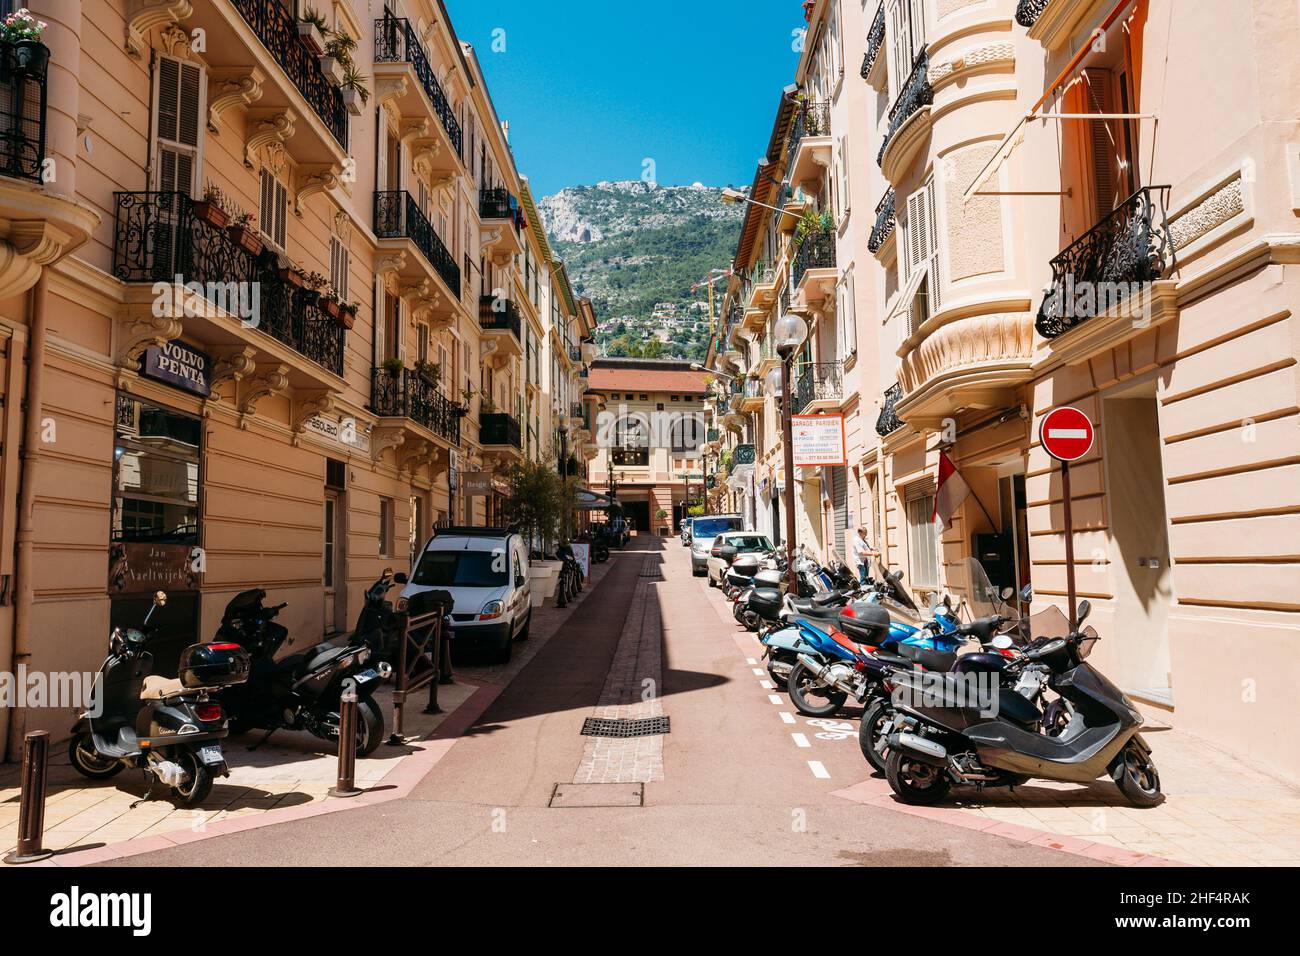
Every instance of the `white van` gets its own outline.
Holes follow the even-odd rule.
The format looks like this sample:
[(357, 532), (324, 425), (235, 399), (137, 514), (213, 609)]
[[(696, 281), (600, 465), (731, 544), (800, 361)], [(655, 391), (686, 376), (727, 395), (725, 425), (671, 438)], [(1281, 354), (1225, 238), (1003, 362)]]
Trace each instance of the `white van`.
[(500, 528), (470, 527), (439, 528), (422, 551), (406, 586), (401, 593), (404, 598), (429, 590), (445, 590), (453, 596), (452, 637), (458, 641), (472, 641), (493, 648), (498, 663), (509, 662), (514, 641), (527, 639), (531, 620), (527, 549), (519, 535)]

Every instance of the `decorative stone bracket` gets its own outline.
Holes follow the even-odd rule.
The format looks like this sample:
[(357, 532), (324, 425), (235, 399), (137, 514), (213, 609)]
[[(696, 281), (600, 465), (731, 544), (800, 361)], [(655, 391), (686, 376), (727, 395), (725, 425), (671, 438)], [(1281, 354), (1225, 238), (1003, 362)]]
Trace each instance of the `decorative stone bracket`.
[(390, 427), (377, 427), (370, 433), (371, 453), (372, 461), (376, 467), (380, 463), (385, 452), (389, 450), (399, 450), (406, 440), (407, 432), (404, 428), (397, 426)]
[(241, 68), (209, 69), (208, 106), (207, 126), (214, 133), (220, 133), (222, 126), (221, 115), (229, 109), (237, 106), (248, 107), (261, 98), (263, 91), (262, 86), (265, 76), (259, 68)]
[(180, 315), (155, 315), (151, 303), (127, 307), (117, 316), (115, 333), (117, 338), (116, 363), (121, 368), (136, 369), (140, 359), (149, 347), (162, 347), (182, 334), (183, 323)]
[(295, 130), (296, 115), (290, 108), (281, 110), (250, 111), (248, 124), (249, 136), (245, 145), (244, 164), (249, 168), (255, 168), (255, 158), (259, 149), (273, 143), (282, 144), (292, 137)]
[(133, 57), (142, 58), (149, 49), (148, 34), (156, 27), (169, 22), (174, 23), (190, 17), (193, 12), (192, 4), (187, 0), (131, 0), (125, 20), (125, 33), (124, 48)]
[(73, 243), (73, 237), (47, 221), (24, 220), (7, 222), (0, 221), (0, 299), (8, 299), (27, 291), (39, 280), (41, 268), (58, 260)]
[(309, 421), (319, 415), (327, 414), (334, 408), (335, 402), (334, 393), (324, 390), (319, 390), (301, 396), (294, 414), (292, 424), (295, 445)]
[(274, 394), (283, 393), (288, 387), (288, 365), (279, 364), (264, 371), (248, 381), (248, 390), (238, 407), (240, 415), (239, 428), (247, 428), (247, 418), (255, 414), (257, 404), (264, 398)]
[(399, 455), (399, 473), (409, 472), (413, 477), (418, 469), (428, 461), (435, 447), (432, 443), (424, 439), (406, 440)]
[(316, 194), (327, 192), (340, 186), (340, 167), (332, 164), (323, 164), (298, 168), (298, 186), (294, 202), (295, 216), (302, 217), (305, 200)]
[(212, 393), (216, 393), (219, 387), (227, 382), (238, 383), (255, 372), (256, 366), (254, 359), (257, 350), (250, 346), (239, 346), (217, 350), (212, 354), (213, 362), (209, 382)]

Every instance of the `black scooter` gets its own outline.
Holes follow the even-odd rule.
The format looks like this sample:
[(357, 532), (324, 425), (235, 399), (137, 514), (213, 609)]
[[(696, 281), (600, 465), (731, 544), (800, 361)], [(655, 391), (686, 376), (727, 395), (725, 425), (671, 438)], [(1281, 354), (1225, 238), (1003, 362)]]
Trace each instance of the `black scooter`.
[(266, 736), (254, 746), (260, 746), (276, 729), (305, 730), (322, 740), (338, 740), (340, 699), (346, 680), (352, 680), (357, 693), (357, 756), (369, 756), (384, 740), (384, 716), (372, 694), (392, 670), (385, 661), (369, 667), (373, 653), (360, 629), (342, 647), (323, 641), (299, 652), (275, 659), (288, 637), (288, 630), (273, 620), (286, 605), (264, 606), (265, 590), (252, 588), (237, 595), (227, 605), (216, 637), (247, 649), (251, 657), (251, 672), (247, 683), (224, 691), (221, 699), (229, 715), (232, 732), (239, 733), (259, 727), (267, 730)]
[(1086, 783), (1108, 774), (1129, 801), (1139, 807), (1153, 806), (1162, 800), (1159, 778), (1149, 747), (1140, 734), (1143, 716), (1119, 689), (1084, 661), (1098, 638), (1093, 628), (1079, 629), (1091, 608), (1087, 600), (1079, 603), (1078, 622), (1066, 636), (1036, 641), (1022, 651), (1027, 660), (1045, 665), (1049, 672), (1048, 685), (1071, 704), (1074, 712), (1067, 726), (1056, 737), (1041, 733), (1036, 725), (1041, 720), (1037, 707), (1025, 707), (1014, 690), (1001, 688), (996, 717), (990, 719), (984, 706), (960, 704), (964, 689), (951, 685), (939, 688), (923, 686), (926, 681), (956, 682), (954, 675), (923, 675), (913, 672), (897, 672), (886, 682), (899, 715), (900, 729), (890, 735), (886, 776), (896, 795), (909, 804), (931, 804), (943, 798), (953, 783), (983, 786), (1016, 786), (1035, 778)]
[(245, 682), (249, 673), (249, 654), (233, 643), (194, 644), (182, 651), (177, 680), (152, 675), (153, 656), (146, 648), (154, 611), (166, 603), (166, 593), (159, 590), (140, 628), (114, 629), (110, 637), (110, 652), (99, 671), (93, 693), (92, 707), (74, 726), (69, 747), (69, 760), (76, 771), (91, 779), (109, 779), (127, 767), (144, 770), (149, 786), (145, 799), (149, 799), (155, 782), (169, 788), (183, 806), (199, 804), (208, 796), (217, 775), (229, 775), (220, 741), (229, 734), (222, 706), (210, 698), (214, 692)]

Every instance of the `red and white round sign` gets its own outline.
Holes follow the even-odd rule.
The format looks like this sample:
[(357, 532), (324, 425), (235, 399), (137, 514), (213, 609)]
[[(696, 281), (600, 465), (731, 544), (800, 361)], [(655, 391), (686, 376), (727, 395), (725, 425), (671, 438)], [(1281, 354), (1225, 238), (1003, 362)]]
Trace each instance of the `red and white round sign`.
[(1094, 428), (1088, 416), (1075, 407), (1063, 406), (1052, 410), (1042, 419), (1040, 427), (1040, 440), (1044, 448), (1053, 458), (1065, 462), (1075, 461), (1085, 456), (1091, 449), (1095, 438)]

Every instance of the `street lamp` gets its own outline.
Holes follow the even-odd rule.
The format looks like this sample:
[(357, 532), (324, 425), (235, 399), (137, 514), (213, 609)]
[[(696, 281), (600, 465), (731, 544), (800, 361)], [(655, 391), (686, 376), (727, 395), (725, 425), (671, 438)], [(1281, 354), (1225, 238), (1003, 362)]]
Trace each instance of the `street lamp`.
[(779, 376), (785, 479), (783, 502), (785, 513), (788, 592), (797, 595), (797, 578), (794, 561), (795, 541), (794, 490), (794, 463), (792, 441), (792, 415), (790, 382), (792, 358), (803, 345), (808, 333), (807, 323), (795, 313), (787, 313), (776, 320), (773, 331), (773, 342), (783, 364), (768, 373), (768, 387), (774, 394), (779, 386), (772, 380)]

